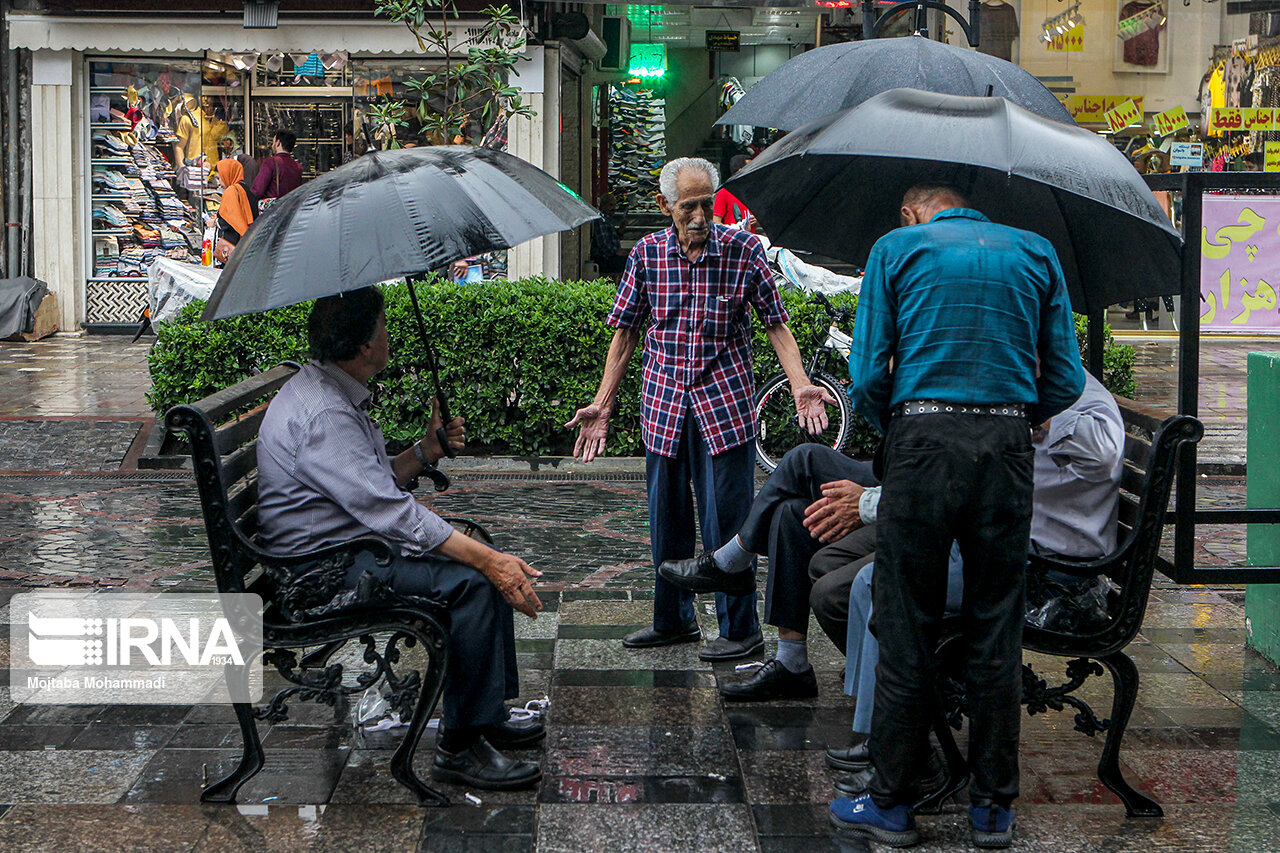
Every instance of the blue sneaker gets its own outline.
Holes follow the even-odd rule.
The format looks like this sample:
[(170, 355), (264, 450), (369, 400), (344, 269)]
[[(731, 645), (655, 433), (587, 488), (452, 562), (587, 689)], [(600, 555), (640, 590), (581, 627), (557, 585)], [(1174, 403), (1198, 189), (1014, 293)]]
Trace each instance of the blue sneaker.
[(901, 805), (888, 809), (882, 809), (875, 804), (868, 794), (855, 799), (846, 797), (834, 800), (830, 806), (830, 821), (837, 829), (868, 837), (893, 847), (907, 847), (917, 844), (920, 839), (911, 810), (908, 806)]
[(988, 807), (978, 807), (970, 806), (969, 811), (972, 843), (978, 848), (995, 849), (1007, 848), (1011, 845), (1016, 821), (1013, 810), (993, 805)]

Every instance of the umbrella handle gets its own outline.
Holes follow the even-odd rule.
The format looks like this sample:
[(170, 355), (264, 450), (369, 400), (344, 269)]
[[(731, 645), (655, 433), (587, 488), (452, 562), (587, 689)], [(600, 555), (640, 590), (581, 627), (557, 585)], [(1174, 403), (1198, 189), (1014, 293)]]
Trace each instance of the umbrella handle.
[[(441, 388), (438, 369), (438, 360), (428, 338), (426, 328), (413, 282), (409, 280), (408, 287), (417, 324), (424, 349), (433, 378), (434, 386), (443, 424), (447, 424), (452, 420), (447, 399)], [(449, 458), (455, 458), (457, 453), (449, 444), (444, 425), (435, 431), (442, 452)], [(446, 486), (440, 487), (437, 480), (437, 491), (447, 487), (447, 477)]]

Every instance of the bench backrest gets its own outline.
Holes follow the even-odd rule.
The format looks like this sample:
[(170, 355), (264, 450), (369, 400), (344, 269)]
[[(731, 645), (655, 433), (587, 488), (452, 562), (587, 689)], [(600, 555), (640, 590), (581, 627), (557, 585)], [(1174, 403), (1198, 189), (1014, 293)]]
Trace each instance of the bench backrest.
[[(298, 364), (287, 362), (191, 404), (175, 406), (166, 415), (166, 425), (171, 431), (184, 433), (189, 443), (219, 592), (245, 592), (246, 577), (267, 555), (256, 545), (258, 492), (257, 471), (257, 437), (270, 397), (300, 369)], [(242, 414), (236, 414), (256, 403), (255, 407)]]
[(1160, 412), (1131, 400), (1117, 397), (1126, 428), (1125, 462), (1120, 486), (1119, 525), (1116, 551), (1104, 561), (1103, 572), (1121, 587), (1121, 599), (1116, 619), (1108, 630), (1123, 647), (1139, 630), (1148, 599), (1150, 583), (1156, 566), (1179, 450), (1187, 442), (1197, 442), (1203, 435), (1203, 425), (1196, 418), (1185, 415), (1166, 417)]

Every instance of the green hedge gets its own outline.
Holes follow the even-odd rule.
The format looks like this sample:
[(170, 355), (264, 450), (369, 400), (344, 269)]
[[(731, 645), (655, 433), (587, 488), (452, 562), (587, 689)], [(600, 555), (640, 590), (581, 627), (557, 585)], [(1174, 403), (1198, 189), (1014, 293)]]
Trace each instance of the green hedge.
[[(572, 451), (573, 435), (561, 426), (595, 394), (612, 331), (604, 323), (615, 292), (610, 281), (563, 282), (535, 279), (460, 285), (433, 280), (417, 285), (429, 334), (440, 355), (452, 410), (467, 417), (469, 446), (472, 451), (517, 455), (563, 455)], [(284, 360), (307, 360), (306, 323), (310, 303), (206, 324), (198, 320), (204, 304), (189, 305), (173, 322), (162, 324), (149, 360), (153, 384), (146, 398), (155, 411), (197, 400)], [(406, 286), (385, 286), (392, 359), (376, 380), (374, 412), (390, 443), (406, 442), (424, 434), (431, 395), (430, 375), (422, 371), (417, 332)], [(623, 382), (608, 449), (611, 455), (643, 455), (639, 421), (640, 357), (635, 357)], [(790, 324), (806, 362), (825, 336), (828, 323), (825, 312), (799, 292), (785, 290), (781, 296), (793, 318)], [(779, 370), (775, 355), (757, 322), (754, 341), (758, 382)], [(1132, 348), (1111, 346), (1107, 361), (1132, 394)], [(858, 423), (850, 450), (870, 451), (878, 435), (866, 422)], [(834, 376), (846, 377), (846, 366), (833, 362), (822, 367)], [(854, 296), (834, 298), (836, 304), (857, 304)], [(1115, 350), (1128, 350), (1128, 361), (1112, 356)]]

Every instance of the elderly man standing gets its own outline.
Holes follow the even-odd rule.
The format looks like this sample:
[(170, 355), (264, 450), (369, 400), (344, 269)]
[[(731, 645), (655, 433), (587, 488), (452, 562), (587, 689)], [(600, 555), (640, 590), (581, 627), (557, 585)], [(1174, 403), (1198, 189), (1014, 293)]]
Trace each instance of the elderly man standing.
[(1063, 274), (1052, 244), (1038, 235), (990, 222), (953, 187), (924, 185), (908, 189), (901, 204), (901, 228), (880, 239), (871, 251), (859, 303), (850, 366), (854, 407), (886, 431), (881, 497), (879, 501), (873, 627), (881, 647), (869, 746), (873, 774), (867, 795), (833, 801), (830, 820), (837, 826), (896, 847), (918, 842), (911, 805), (918, 797), (920, 769), (928, 758), (933, 697), (930, 674), (946, 598), (949, 551), (956, 541), (963, 559), (962, 629), (966, 648), (966, 694), (971, 723), (969, 741), (971, 834), (976, 847), (1006, 847), (1012, 842), (1018, 766), (1021, 629), (1023, 625), (1026, 553), (1030, 532), (1033, 473), (1032, 427), (1067, 409), (1081, 394), (1084, 381)]
[[(800, 422), (812, 433), (826, 428), (825, 403), (835, 400), (808, 380), (759, 239), (749, 233), (713, 223), (713, 200), (720, 179), (713, 164), (698, 158), (679, 158), (667, 163), (660, 174), (658, 204), (673, 226), (645, 237), (631, 251), (608, 324), (615, 328), (600, 386), (591, 404), (579, 409), (567, 426), (580, 428), (574, 451), (587, 462), (603, 452), (617, 392), (643, 331), (645, 338), (642, 387), (642, 431), (644, 439), (652, 557), (655, 564), (694, 556), (694, 492), (704, 546), (715, 550), (737, 531), (750, 510), (754, 488), (754, 417), (750, 309), (754, 307), (791, 383)], [(720, 636), (698, 653), (703, 660), (729, 660), (753, 654), (763, 648), (752, 580), (739, 595), (716, 594)], [(700, 640), (692, 594), (656, 578), (653, 624), (623, 639), (627, 648), (650, 648)]]

